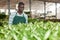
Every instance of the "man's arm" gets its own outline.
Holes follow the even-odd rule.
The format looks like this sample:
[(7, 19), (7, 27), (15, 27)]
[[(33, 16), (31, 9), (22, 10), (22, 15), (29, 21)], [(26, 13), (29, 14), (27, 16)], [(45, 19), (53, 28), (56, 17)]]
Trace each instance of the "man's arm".
[(26, 23), (28, 23), (28, 17), (25, 13)]
[(26, 23), (28, 23), (28, 16), (26, 16)]
[(10, 14), (9, 21), (9, 25), (13, 25), (12, 24), (13, 19), (11, 15)]
[(13, 20), (13, 19), (16, 13), (12, 12), (9, 18), (9, 25), (12, 25), (13, 23), (12, 24)]

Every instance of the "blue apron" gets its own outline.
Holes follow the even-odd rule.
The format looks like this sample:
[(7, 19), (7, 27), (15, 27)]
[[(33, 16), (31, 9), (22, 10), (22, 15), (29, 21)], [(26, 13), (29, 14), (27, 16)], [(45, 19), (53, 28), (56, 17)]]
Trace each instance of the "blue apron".
[(17, 16), (16, 14), (13, 20), (13, 24), (25, 23), (26, 23), (26, 20), (23, 13), (23, 16)]

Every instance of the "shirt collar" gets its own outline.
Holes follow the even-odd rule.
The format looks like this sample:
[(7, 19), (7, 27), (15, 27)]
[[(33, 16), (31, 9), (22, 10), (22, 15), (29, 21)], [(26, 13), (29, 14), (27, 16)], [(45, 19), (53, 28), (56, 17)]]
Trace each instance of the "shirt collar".
[(22, 14), (17, 13), (17, 16), (23, 16), (24, 12), (22, 12)]

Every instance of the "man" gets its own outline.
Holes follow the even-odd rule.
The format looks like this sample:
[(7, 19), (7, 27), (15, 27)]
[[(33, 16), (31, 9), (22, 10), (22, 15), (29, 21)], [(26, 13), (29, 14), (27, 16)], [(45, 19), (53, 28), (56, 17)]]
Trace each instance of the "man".
[[(16, 11), (14, 16), (10, 15), (9, 20), (9, 25), (22, 23), (28, 23), (28, 16), (23, 12), (24, 8), (24, 3), (23, 2), (19, 2), (18, 4), (18, 8), (17, 13)], [(11, 14), (12, 14), (12, 13), (11, 12)]]

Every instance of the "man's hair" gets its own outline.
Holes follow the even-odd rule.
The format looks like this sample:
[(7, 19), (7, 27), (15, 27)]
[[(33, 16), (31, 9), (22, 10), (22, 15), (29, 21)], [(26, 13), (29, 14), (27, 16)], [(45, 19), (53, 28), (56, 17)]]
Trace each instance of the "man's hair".
[(24, 3), (23, 2), (19, 2), (18, 5), (24, 5)]

